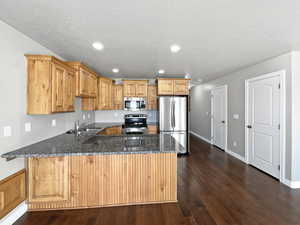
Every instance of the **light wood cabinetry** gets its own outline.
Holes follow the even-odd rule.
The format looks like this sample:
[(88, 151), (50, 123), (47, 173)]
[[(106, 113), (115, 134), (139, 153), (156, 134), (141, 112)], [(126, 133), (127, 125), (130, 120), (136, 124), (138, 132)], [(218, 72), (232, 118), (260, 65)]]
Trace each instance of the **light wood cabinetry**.
[(155, 85), (148, 85), (148, 89), (147, 102), (147, 109), (150, 110), (157, 110), (157, 86)]
[(25, 184), (25, 170), (22, 170), (0, 181), (0, 219), (7, 215), (7, 214), (15, 208), (26, 199)]
[[(29, 177), (29, 199), (28, 204), (29, 210), (42, 210), (72, 208), (80, 208), (137, 204), (146, 204), (177, 201), (177, 153), (158, 153), (156, 154), (131, 154), (109, 155), (75, 156), (68, 156), (61, 158), (47, 158), (29, 159), (28, 173)], [(65, 165), (66, 170), (62, 170), (61, 165)], [(67, 189), (69, 183), (71, 188)], [(69, 164), (71, 166), (69, 171)], [(35, 177), (39, 179), (32, 179)]]
[(26, 55), (28, 63), (27, 62), (28, 68), (27, 91), (27, 114), (49, 114), (57, 112), (65, 112), (74, 111), (75, 91), (75, 72), (73, 68), (72, 68), (62, 61), (56, 58), (51, 56), (41, 55)]
[(98, 99), (97, 108), (99, 110), (108, 110), (112, 109), (112, 80), (108, 78), (103, 77), (99, 77), (98, 80), (98, 92), (97, 101)]
[(122, 110), (123, 108), (123, 85), (119, 85), (113, 84), (112, 87), (112, 92), (113, 108), (115, 110)]
[(157, 125), (148, 125), (148, 133), (151, 134), (157, 134), (158, 133), (158, 129)]
[(68, 201), (70, 198), (70, 157), (48, 157), (46, 158), (29, 158), (27, 167), (28, 171), (28, 200), (30, 203), (39, 202), (51, 202)]
[(163, 78), (159, 78), (158, 81), (158, 95), (189, 95), (189, 79), (181, 79)]
[(65, 62), (69, 65), (73, 67), (76, 71), (76, 96), (81, 97), (96, 97), (97, 93), (97, 74), (92, 70), (80, 62)]
[(147, 97), (147, 85), (148, 81), (146, 80), (124, 80), (124, 96), (127, 97)]
[(81, 101), (81, 109), (84, 111), (93, 111), (97, 109), (97, 98), (82, 98)]

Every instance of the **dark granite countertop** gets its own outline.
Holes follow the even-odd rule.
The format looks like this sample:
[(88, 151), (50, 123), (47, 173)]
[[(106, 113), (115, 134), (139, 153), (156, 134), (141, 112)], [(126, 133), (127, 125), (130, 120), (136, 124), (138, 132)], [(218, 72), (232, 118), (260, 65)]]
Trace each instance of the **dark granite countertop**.
[[(73, 134), (62, 134), (39, 142), (2, 155), (3, 158), (11, 158), (16, 157), (20, 158), (27, 157), (45, 157), (58, 156), (81, 155), (113, 154), (132, 154), (163, 153), (167, 153), (180, 151), (183, 147), (171, 136), (168, 134), (133, 134), (129, 135), (124, 134), (116, 135), (98, 135), (92, 132), (88, 132), (83, 135), (77, 136)], [(122, 123), (95, 123), (93, 124), (87, 125), (87, 127), (100, 129), (118, 125)]]

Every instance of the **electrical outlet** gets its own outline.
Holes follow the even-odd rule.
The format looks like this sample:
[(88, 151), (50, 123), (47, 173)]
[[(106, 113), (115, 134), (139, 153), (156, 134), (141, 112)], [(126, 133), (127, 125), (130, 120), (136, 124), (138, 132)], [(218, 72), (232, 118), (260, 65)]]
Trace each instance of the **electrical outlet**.
[(56, 121), (57, 120), (53, 119), (51, 125), (52, 123), (52, 127), (56, 127)]
[(238, 120), (239, 118), (239, 114), (233, 114), (233, 119)]
[(88, 112), (87, 116), (89, 120), (90, 117), (90, 114)]
[(87, 119), (86, 118), (85, 114), (83, 114), (83, 120)]
[(237, 146), (237, 142), (235, 141), (233, 141), (233, 146), (236, 147)]
[(7, 126), (3, 127), (3, 135), (4, 137), (8, 137), (12, 136), (12, 130), (11, 126)]
[(31, 123), (27, 122), (29, 123), (25, 123), (25, 132), (31, 132)]

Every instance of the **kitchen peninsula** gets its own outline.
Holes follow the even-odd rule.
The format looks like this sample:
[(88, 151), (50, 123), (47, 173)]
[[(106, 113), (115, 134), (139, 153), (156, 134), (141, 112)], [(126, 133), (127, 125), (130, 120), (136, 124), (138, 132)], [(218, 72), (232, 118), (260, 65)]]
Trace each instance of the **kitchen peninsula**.
[(109, 133), (104, 131), (111, 130), (120, 130), (120, 125), (106, 123), (104, 124), (96, 124), (99, 128), (79, 135), (69, 134), (62, 134), (29, 146), (1, 155), (5, 158), (24, 157), (27, 163), (27, 178), (28, 202), (29, 210), (35, 210), (68, 209), (122, 205), (173, 202), (177, 201), (177, 152), (182, 147), (173, 137), (167, 134), (137, 134)]

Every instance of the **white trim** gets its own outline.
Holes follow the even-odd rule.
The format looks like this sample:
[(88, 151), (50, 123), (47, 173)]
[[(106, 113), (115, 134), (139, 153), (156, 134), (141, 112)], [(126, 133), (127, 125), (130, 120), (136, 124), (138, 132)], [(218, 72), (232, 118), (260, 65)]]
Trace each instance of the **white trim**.
[(229, 151), (225, 152), (232, 156), (236, 158), (245, 163), (246, 163), (245, 159), (246, 158), (236, 153), (229, 149), (227, 150)]
[(11, 225), (15, 222), (22, 216), (27, 212), (28, 207), (25, 201), (20, 204), (14, 209), (4, 217), (0, 220), (0, 224), (3, 225)]
[[(225, 89), (225, 149), (224, 149), (226, 153), (228, 151), (227, 147), (228, 143), (228, 85), (221, 85), (223, 86), (219, 86), (212, 89), (210, 93), (212, 97), (212, 92), (217, 89)], [(213, 136), (214, 131), (213, 120), (213, 113), (214, 115), (213, 108), (213, 99), (211, 96), (211, 137), (214, 137)], [(214, 138), (211, 138), (211, 144), (214, 144), (213, 139)]]
[(281, 170), (280, 171), (280, 175), (279, 179), (281, 183), (285, 183), (285, 167), (286, 145), (286, 92), (286, 74), (285, 70), (275, 72), (259, 76), (246, 80), (245, 79), (245, 161), (248, 165), (249, 163), (249, 139), (248, 141), (249, 134), (249, 130), (246, 126), (247, 126), (249, 121), (248, 113), (249, 97), (249, 84), (250, 82), (277, 76), (279, 75), (280, 79), (280, 114), (280, 166)]
[(190, 133), (194, 135), (195, 136), (196, 136), (206, 142), (210, 144), (211, 144), (211, 141), (206, 138), (205, 138), (202, 136), (196, 133), (197, 132), (190, 131)]
[(300, 181), (291, 181), (287, 179), (284, 179), (284, 181), (282, 183), (288, 186), (293, 189), (299, 189), (300, 187)]

